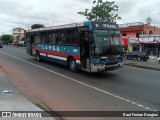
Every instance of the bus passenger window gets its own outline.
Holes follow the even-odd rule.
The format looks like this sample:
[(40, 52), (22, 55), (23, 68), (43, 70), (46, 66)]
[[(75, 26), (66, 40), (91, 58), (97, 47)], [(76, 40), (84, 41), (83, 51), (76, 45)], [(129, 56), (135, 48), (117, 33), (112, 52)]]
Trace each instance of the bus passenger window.
[(34, 38), (35, 36), (35, 43), (41, 43), (40, 33), (39, 35), (39, 33), (35, 33)]
[(48, 35), (49, 43), (51, 44), (55, 44), (56, 42), (55, 34), (53, 33), (49, 33)]
[(70, 41), (69, 37), (66, 37), (66, 39), (65, 43), (68, 44), (70, 43)]
[(65, 43), (69, 45), (78, 45), (79, 44), (78, 39), (78, 30), (76, 29), (67, 29), (66, 32), (66, 39)]
[(64, 44), (64, 35), (62, 31), (60, 31), (57, 33), (56, 42), (58, 44)]
[(42, 43), (48, 43), (49, 41), (48, 40), (47, 33), (42, 33), (41, 35), (42, 39)]
[(56, 37), (55, 43), (58, 44), (59, 40), (59, 39), (60, 38)]
[(75, 45), (79, 45), (79, 42), (78, 37), (73, 37), (73, 44)]

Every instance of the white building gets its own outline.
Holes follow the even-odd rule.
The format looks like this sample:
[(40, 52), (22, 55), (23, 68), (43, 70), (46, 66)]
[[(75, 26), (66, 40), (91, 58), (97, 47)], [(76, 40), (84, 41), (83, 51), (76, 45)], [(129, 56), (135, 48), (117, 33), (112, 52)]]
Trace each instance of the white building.
[(18, 40), (22, 40), (25, 36), (26, 32), (27, 31), (22, 28), (14, 28), (13, 31), (13, 39), (16, 40), (14, 39)]

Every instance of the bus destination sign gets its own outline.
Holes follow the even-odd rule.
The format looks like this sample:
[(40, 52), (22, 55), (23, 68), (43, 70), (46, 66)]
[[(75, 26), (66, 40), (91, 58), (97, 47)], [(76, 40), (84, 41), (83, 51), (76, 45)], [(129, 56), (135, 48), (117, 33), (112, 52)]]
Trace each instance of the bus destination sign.
[(118, 27), (118, 25), (116, 24), (107, 23), (103, 22), (93, 22), (92, 25), (93, 29), (108, 29), (106, 28), (110, 29), (108, 28), (113, 29), (117, 29)]

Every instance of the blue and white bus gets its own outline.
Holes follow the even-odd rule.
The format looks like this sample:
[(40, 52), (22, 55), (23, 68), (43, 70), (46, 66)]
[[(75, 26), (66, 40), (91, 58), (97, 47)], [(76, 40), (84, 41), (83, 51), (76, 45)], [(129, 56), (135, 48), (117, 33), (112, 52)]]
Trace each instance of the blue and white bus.
[(87, 22), (78, 23), (62, 25), (42, 28), (29, 30), (26, 35), (26, 50), (29, 55), (34, 56), (37, 61), (45, 60), (49, 61), (54, 62), (68, 66), (71, 71), (84, 70), (84, 71), (93, 72), (97, 72), (109, 70), (114, 70), (122, 67), (124, 62), (123, 59), (123, 48), (120, 35), (120, 31), (118, 26), (116, 23), (104, 22), (91, 21), (87, 21)]

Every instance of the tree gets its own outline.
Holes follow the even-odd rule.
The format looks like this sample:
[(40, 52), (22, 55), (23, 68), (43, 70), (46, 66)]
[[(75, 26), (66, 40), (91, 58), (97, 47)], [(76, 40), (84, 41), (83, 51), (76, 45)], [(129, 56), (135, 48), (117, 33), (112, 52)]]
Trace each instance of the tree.
[(114, 21), (122, 18), (118, 16), (119, 15), (115, 13), (118, 11), (118, 6), (114, 4), (116, 3), (113, 1), (114, 2), (110, 2), (108, 1), (104, 2), (101, 0), (97, 0), (99, 1), (94, 0), (93, 3), (93, 5), (96, 5), (91, 7), (93, 8), (91, 10), (87, 9), (86, 8), (84, 12), (78, 12), (78, 14), (85, 16), (86, 16), (87, 19), (91, 21)]
[(13, 36), (8, 34), (5, 34), (1, 36), (0, 39), (5, 43), (11, 43), (12, 41)]
[(41, 28), (46, 27), (42, 24), (33, 24), (31, 27), (31, 29)]

